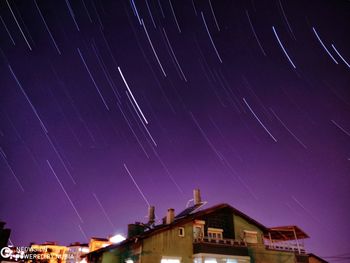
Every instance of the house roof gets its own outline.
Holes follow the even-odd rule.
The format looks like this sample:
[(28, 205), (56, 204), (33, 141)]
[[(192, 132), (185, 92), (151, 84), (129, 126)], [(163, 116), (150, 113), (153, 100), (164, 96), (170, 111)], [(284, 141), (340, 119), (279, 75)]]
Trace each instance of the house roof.
[(91, 237), (90, 241), (91, 240), (98, 241), (103, 241), (107, 242), (110, 241), (106, 238), (95, 237)]
[[(165, 231), (192, 221), (201, 217), (215, 212), (222, 209), (228, 209), (233, 212), (233, 214), (241, 217), (247, 221), (251, 224), (259, 228), (264, 234), (265, 238), (269, 238), (269, 232), (272, 239), (281, 241), (294, 240), (296, 235), (297, 239), (310, 238), (307, 234), (297, 226), (293, 225), (289, 226), (285, 226), (275, 227), (268, 228), (245, 214), (237, 209), (226, 203), (222, 203), (193, 213), (188, 213), (181, 217), (175, 217), (174, 223), (168, 224), (164, 224), (158, 225), (146, 231), (139, 235), (128, 238), (120, 243), (111, 245), (91, 252), (85, 255), (100, 253), (114, 248), (121, 247), (127, 244), (134, 243), (138, 241), (149, 237), (157, 233)], [(181, 215), (184, 211), (180, 213)]]
[(316, 255), (312, 253), (309, 253), (308, 255), (309, 257), (313, 257), (320, 261), (321, 262), (327, 263), (329, 262)]
[(271, 235), (271, 239), (276, 240), (284, 241), (289, 240), (302, 239), (309, 238), (309, 236), (301, 229), (297, 226), (293, 225), (289, 226), (285, 226), (275, 227), (268, 228), (268, 233), (264, 235), (268, 239)]
[(225, 208), (231, 210), (234, 214), (239, 216), (243, 218), (249, 222), (249, 223), (254, 225), (258, 227), (259, 229), (265, 233), (268, 231), (268, 228), (263, 225), (242, 212), (226, 203), (222, 203), (209, 208), (198, 211), (194, 213), (188, 213), (180, 218), (175, 217), (174, 222), (170, 224), (166, 224), (158, 225), (151, 229), (141, 234), (127, 239), (120, 243), (111, 245), (91, 252), (86, 255), (100, 253), (104, 251), (122, 246), (132, 242), (136, 242), (138, 240), (144, 239), (153, 235), (157, 233), (162, 232), (177, 226), (185, 223), (190, 222), (203, 216)]

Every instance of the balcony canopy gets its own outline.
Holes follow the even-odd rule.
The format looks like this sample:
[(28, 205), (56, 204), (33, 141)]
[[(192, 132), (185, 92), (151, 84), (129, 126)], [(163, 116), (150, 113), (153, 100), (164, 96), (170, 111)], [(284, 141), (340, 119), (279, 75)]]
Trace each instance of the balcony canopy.
[(302, 230), (299, 227), (295, 226), (282, 226), (280, 227), (276, 227), (268, 228), (268, 233), (264, 235), (265, 237), (266, 238), (274, 240), (283, 241), (293, 240), (298, 239), (302, 239), (309, 238), (309, 236)]

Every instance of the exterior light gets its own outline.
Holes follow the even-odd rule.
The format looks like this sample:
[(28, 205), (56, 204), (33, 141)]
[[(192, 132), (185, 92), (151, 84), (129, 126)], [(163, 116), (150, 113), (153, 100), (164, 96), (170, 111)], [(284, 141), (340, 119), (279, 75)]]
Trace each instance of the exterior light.
[(126, 238), (123, 236), (119, 234), (116, 234), (118, 235), (113, 236), (108, 240), (113, 243), (115, 243), (113, 244), (119, 243), (125, 240)]

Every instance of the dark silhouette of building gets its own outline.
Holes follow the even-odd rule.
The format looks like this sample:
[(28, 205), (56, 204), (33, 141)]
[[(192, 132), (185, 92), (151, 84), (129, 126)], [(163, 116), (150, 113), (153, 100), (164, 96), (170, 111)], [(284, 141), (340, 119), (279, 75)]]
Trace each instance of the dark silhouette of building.
[[(5, 222), (0, 221), (0, 251), (4, 246), (5, 248), (8, 244), (9, 239), (11, 231), (10, 229), (5, 228)], [(0, 263), (3, 259), (0, 254)]]

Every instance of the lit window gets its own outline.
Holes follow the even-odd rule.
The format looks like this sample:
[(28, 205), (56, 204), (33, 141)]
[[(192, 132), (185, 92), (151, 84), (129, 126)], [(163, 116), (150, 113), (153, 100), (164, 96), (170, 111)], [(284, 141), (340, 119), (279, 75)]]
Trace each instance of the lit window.
[(181, 258), (173, 257), (164, 257), (161, 259), (161, 263), (179, 263), (181, 262)]
[(214, 228), (208, 228), (208, 238), (215, 239), (223, 239), (223, 231), (222, 229)]
[(134, 261), (130, 259), (129, 259), (124, 262), (126, 263), (134, 263)]
[(183, 227), (179, 227), (178, 230), (178, 234), (180, 237), (184, 237), (185, 235), (185, 231)]
[(258, 243), (258, 233), (255, 231), (249, 231), (245, 230), (244, 233), (244, 238), (247, 243), (250, 243), (254, 244)]
[(203, 238), (204, 234), (203, 235), (204, 230), (203, 232), (203, 227), (201, 226), (194, 226), (194, 238), (197, 239)]
[(217, 263), (217, 260), (213, 258), (208, 258), (207, 260), (207, 257), (204, 261), (204, 263)]

